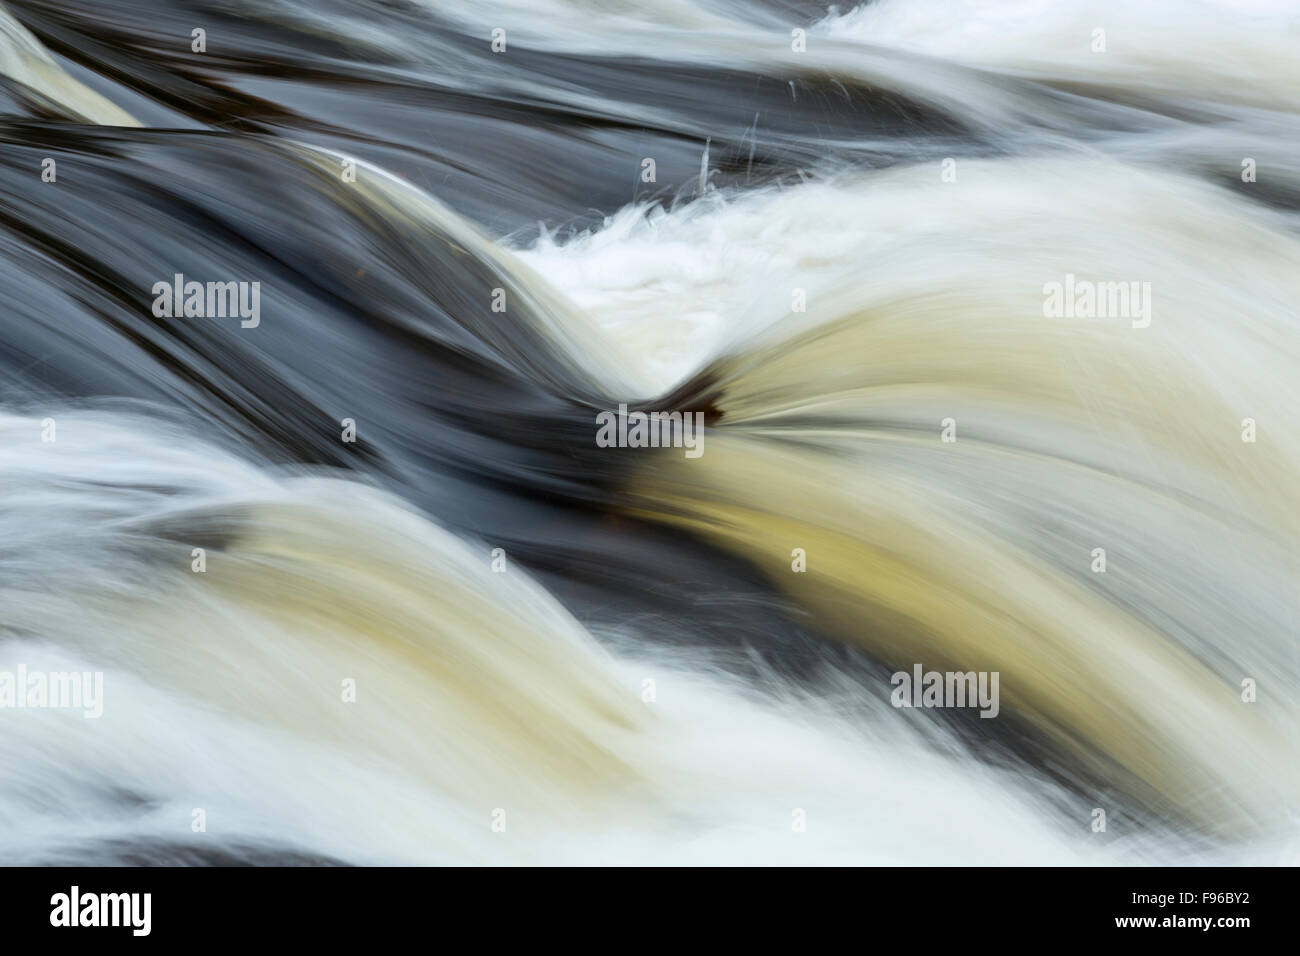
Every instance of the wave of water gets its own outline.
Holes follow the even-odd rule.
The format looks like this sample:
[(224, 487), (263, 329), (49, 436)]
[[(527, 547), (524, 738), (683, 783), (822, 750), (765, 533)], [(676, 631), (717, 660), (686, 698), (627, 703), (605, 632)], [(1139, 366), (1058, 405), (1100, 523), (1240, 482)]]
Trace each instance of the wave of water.
[[(873, 3), (850, 9), (800, 2), (495, 3), (8, 0), (0, 40), (0, 669), (103, 672), (104, 715), (1, 707), (0, 862), (971, 863), (1294, 862), (1297, 778), (1296, 540), (1300, 139), (1291, 81), (1300, 62), (1296, 17), (1283, 4)], [(892, 708), (890, 674), (914, 666), (1001, 674), (1000, 714)], [(704, 454), (598, 446), (596, 414), (619, 406), (704, 413)], [(1149, 284), (1147, 323), (1044, 317), (1045, 287), (1064, 278)], [(260, 283), (261, 320), (155, 315), (153, 287), (174, 277)]]

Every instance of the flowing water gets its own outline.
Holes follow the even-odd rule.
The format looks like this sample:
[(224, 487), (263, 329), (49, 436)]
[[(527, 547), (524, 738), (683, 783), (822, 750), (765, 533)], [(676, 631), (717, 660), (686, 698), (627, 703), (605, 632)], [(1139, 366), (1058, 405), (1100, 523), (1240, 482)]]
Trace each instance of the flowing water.
[[(103, 672), (103, 714), (0, 706), (0, 863), (1007, 863), (1296, 862), (1298, 849), (1300, 404), (1300, 17), (1287, 2), (986, 2), (883, 0), (853, 8), (790, 0), (6, 0), (0, 15), (0, 671)], [(891, 707), (893, 671), (998, 672), (1000, 713)], [(703, 451), (599, 446), (596, 415), (620, 407), (701, 414)], [(1120, 319), (1046, 318), (1047, 287), (1068, 278), (1144, 288), (1145, 308)], [(156, 296), (183, 281), (259, 283), (258, 315), (158, 315)]]

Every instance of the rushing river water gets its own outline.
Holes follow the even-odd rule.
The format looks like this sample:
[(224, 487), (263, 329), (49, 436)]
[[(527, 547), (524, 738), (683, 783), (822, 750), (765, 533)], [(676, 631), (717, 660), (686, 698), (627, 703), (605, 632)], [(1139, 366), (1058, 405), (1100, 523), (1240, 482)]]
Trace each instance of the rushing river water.
[[(853, 9), (782, 0), (4, 0), (0, 39), (0, 862), (689, 863), (969, 863), (1294, 862), (1298, 811), (1300, 322), (1300, 17), (1284, 3), (876, 1)], [(997, 708), (933, 707), (895, 687), (915, 669), (997, 676)], [(695, 455), (666, 424), (661, 448), (597, 439), (599, 416), (621, 408), (702, 423)], [(23, 675), (101, 674), (101, 715), (37, 700)]]

